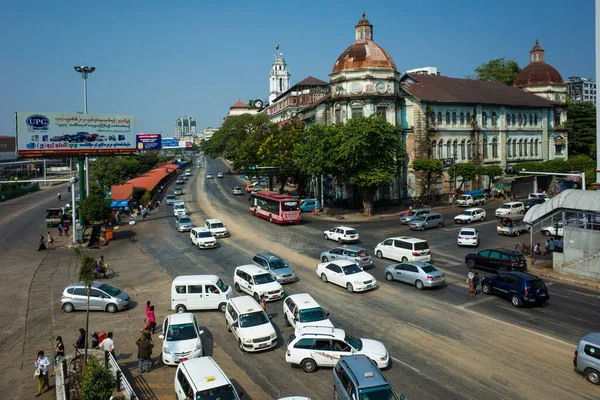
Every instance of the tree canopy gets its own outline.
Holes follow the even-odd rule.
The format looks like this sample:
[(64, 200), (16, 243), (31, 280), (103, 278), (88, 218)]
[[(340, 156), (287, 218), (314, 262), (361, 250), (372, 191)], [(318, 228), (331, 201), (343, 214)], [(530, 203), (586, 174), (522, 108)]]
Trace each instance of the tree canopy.
[(506, 60), (503, 56), (502, 58), (494, 59), (475, 68), (475, 74), (473, 78), (484, 81), (498, 81), (510, 86), (514, 84), (516, 78), (521, 70), (516, 61), (512, 60)]
[(90, 193), (90, 195), (82, 200), (80, 206), (79, 211), (85, 220), (90, 221), (103, 221), (109, 218), (112, 214), (112, 210), (110, 206), (106, 200), (101, 195), (95, 194)]
[(413, 162), (412, 166), (415, 171), (422, 173), (421, 190), (421, 198), (426, 197), (424, 196), (430, 197), (433, 189), (434, 183), (438, 176), (442, 173), (443, 167), (442, 161), (438, 159), (420, 158), (416, 158)]
[(593, 103), (587, 102), (572, 102), (568, 104), (567, 113), (567, 120), (563, 125), (568, 131), (568, 147), (569, 155), (576, 155), (580, 154), (590, 156), (595, 159), (596, 155), (596, 107)]

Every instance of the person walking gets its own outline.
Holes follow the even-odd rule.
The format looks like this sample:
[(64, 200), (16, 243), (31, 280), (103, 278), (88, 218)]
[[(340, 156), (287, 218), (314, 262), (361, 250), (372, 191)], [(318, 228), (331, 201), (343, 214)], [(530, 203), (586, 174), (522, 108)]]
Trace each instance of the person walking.
[(479, 295), (479, 289), (480, 279), (478, 271), (477, 273), (476, 271), (472, 280), (473, 281), (474, 293), (473, 295), (476, 296), (478, 293)]
[(153, 344), (150, 339), (150, 333), (143, 333), (141, 337), (135, 342), (138, 347), (138, 366), (140, 374), (143, 373), (143, 366), (145, 363), (145, 369), (146, 373), (150, 372), (151, 355), (153, 346)]
[(59, 190), (57, 196), (59, 201), (61, 201), (61, 193)]
[(86, 347), (86, 332), (84, 328), (79, 328), (79, 335), (77, 340), (75, 344), (75, 347), (78, 349), (85, 349)]
[(554, 252), (556, 248), (556, 243), (554, 237), (551, 237), (549, 241), (549, 248), (550, 252)]
[(62, 236), (63, 234), (63, 226), (62, 222), (63, 221), (59, 222), (58, 227), (58, 232), (59, 236)]
[(97, 348), (98, 349), (103, 349), (105, 353), (105, 364), (107, 368), (108, 366), (109, 354), (112, 354), (115, 359), (116, 359), (115, 353), (114, 351), (115, 347), (114, 345), (113, 334), (112, 332), (108, 332), (107, 337), (101, 342)]
[(36, 360), (34, 364), (36, 368), (34, 375), (38, 380), (38, 392), (35, 397), (39, 397), (42, 393), (42, 389), (46, 386), (47, 390), (49, 389), (48, 366), (49, 368), (50, 363), (47, 357), (45, 356), (43, 351), (39, 351)]
[(49, 376), (53, 376), (56, 374), (56, 370), (62, 359), (64, 358), (65, 354), (65, 350), (63, 341), (61, 336), (57, 336), (56, 339), (56, 344), (54, 352), (55, 352), (54, 357), (54, 369), (51, 375)]
[(63, 222), (63, 226), (64, 234), (65, 236), (69, 236), (69, 222), (70, 221), (66, 220)]
[(534, 248), (533, 254), (534, 253), (535, 255), (539, 255), (541, 254), (540, 243), (537, 243)]
[(260, 299), (260, 303), (259, 304), (261, 308), (262, 308), (265, 313), (267, 312), (266, 301), (266, 299), (264, 295), (261, 295)]
[(547, 239), (544, 245), (545, 248), (544, 255), (548, 255), (550, 252), (550, 241), (551, 240)]
[(68, 187), (68, 193), (72, 192), (71, 191), (71, 186), (69, 183), (67, 189)]
[(148, 330), (153, 334), (155, 333), (156, 321), (156, 319), (154, 311), (154, 305), (151, 305), (149, 311), (147, 315), (148, 325)]
[(474, 296), (475, 289), (473, 280), (475, 275), (474, 274), (473, 272), (469, 272), (467, 277), (466, 282), (468, 286), (469, 292), (471, 296)]
[(44, 237), (43, 235), (40, 235), (38, 250), (39, 251), (46, 250), (46, 247)]
[(49, 230), (47, 233), (47, 247), (48, 249), (55, 248), (54, 241), (54, 240)]

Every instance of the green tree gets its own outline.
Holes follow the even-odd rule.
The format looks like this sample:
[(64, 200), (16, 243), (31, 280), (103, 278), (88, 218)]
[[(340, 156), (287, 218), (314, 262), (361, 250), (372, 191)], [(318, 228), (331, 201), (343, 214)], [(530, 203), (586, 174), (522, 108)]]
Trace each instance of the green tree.
[(442, 161), (438, 159), (418, 158), (413, 160), (412, 168), (416, 171), (422, 173), (421, 186), (421, 200), (425, 197), (430, 198), (434, 183), (438, 176), (442, 173), (443, 167)]
[(152, 199), (152, 196), (150, 192), (146, 190), (140, 201), (142, 205), (143, 205), (147, 207), (150, 203)]
[(515, 60), (506, 60), (503, 56), (502, 58), (494, 59), (475, 68), (475, 75), (469, 77), (484, 81), (496, 81), (501, 82), (507, 85), (512, 86), (521, 69)]
[(480, 166), (477, 171), (477, 175), (482, 176), (487, 176), (488, 178), (488, 189), (490, 189), (493, 179), (504, 174), (504, 171), (500, 165), (488, 165), (486, 166)]
[[(93, 258), (89, 256), (79, 249), (76, 249), (76, 252), (79, 257), (79, 268), (77, 274), (78, 280), (84, 283), (87, 289), (86, 321), (85, 331), (89, 333), (89, 307), (90, 303), (91, 287), (95, 278), (95, 270), (97, 263)], [(87, 351), (88, 347), (87, 338), (86, 334), (86, 343), (84, 353), (84, 363), (87, 363)]]
[(472, 162), (467, 162), (463, 163), (459, 163), (449, 168), (448, 172), (450, 177), (461, 177), (461, 183), (457, 190), (461, 190), (465, 182), (469, 182), (474, 180), (478, 174), (479, 168), (477, 165)]
[(104, 221), (110, 217), (112, 213), (112, 209), (103, 196), (96, 194), (90, 194), (90, 195), (82, 200), (80, 206), (79, 211), (85, 220), (90, 221)]
[(83, 378), (82, 382), (81, 395), (81, 400), (109, 400), (111, 397), (116, 383), (111, 371), (95, 359), (90, 359), (90, 362), (86, 366), (83, 373)]
[(596, 107), (593, 103), (587, 102), (572, 102), (568, 104), (567, 113), (567, 120), (563, 125), (568, 131), (568, 147), (569, 155), (575, 155), (582, 154), (596, 158)]

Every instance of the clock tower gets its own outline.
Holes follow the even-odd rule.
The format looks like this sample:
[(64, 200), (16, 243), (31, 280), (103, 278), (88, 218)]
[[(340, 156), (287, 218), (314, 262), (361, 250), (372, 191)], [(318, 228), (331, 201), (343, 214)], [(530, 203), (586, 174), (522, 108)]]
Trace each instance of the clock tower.
[(291, 75), (289, 71), (282, 52), (279, 51), (279, 43), (276, 46), (276, 51), (274, 55), (274, 61), (270, 73), (270, 79), (269, 102), (270, 103), (278, 96), (290, 88), (290, 77)]

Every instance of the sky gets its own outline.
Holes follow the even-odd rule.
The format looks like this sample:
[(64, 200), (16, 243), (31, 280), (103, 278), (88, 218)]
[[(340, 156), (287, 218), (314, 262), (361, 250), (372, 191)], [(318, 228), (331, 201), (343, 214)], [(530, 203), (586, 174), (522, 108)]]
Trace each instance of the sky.
[(354, 28), (364, 10), (373, 27), (373, 39), (394, 58), (399, 73), (416, 67), (436, 66), (442, 75), (461, 78), (471, 74), (481, 64), (500, 57), (516, 60), (523, 69), (529, 62), (529, 53), (537, 38), (544, 49), (546, 62), (555, 67), (565, 80), (571, 75), (595, 79), (594, 24), (594, 2), (590, 0), (506, 0), (502, 2), (469, 0), (387, 1), (352, 0), (338, 1), (196, 1), (170, 0), (75, 2), (70, 0), (52, 1), (23, 1), (7, 0), (0, 14), (0, 135), (15, 135), (15, 111), (30, 111), (75, 113), (83, 110), (83, 79), (72, 67), (84, 64), (97, 68), (88, 80), (88, 113), (136, 116), (136, 130), (140, 133), (162, 133), (164, 137), (173, 135), (175, 118), (186, 115), (197, 118), (197, 128), (219, 127), (230, 106), (239, 100), (268, 98), (270, 69), (277, 42), (291, 72), (291, 84), (311, 76), (327, 81), (337, 58), (354, 40)]

